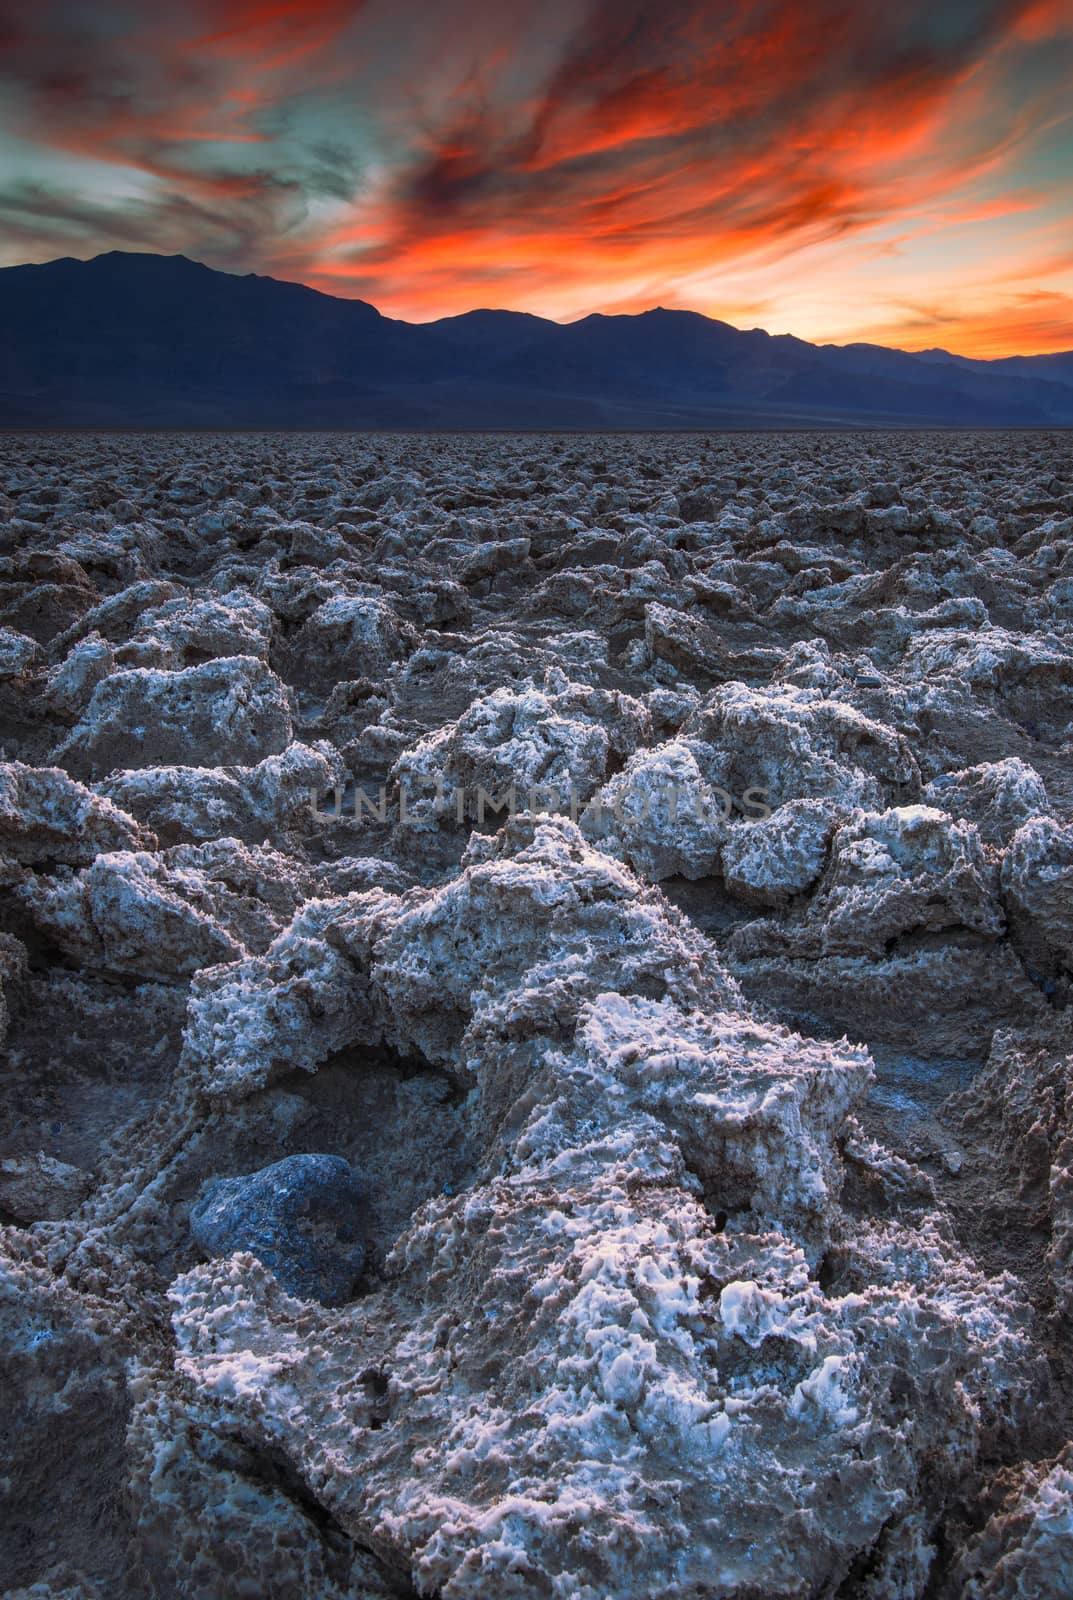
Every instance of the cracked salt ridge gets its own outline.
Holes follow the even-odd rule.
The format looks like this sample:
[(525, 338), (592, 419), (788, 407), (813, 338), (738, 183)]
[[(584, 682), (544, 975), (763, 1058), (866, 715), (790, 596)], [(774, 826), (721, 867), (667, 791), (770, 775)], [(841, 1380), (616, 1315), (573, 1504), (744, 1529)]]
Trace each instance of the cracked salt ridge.
[[(257, 1594), (620, 1597), (838, 1594), (982, 1600), (1061, 1588), (1073, 1383), (1062, 1354), (1073, 1230), (1066, 1014), (1070, 966), (1073, 476), (1063, 435), (642, 438), (215, 438), (183, 436), (9, 440), (0, 488), (0, 737), (24, 765), (0, 766), (0, 976), (12, 1067), (0, 1121), (0, 1366), (19, 1399), (1, 1567), (47, 1594)], [(500, 792), (504, 775), (566, 778), (595, 803), (683, 763), (696, 783), (771, 783), (777, 808), (763, 826), (579, 829), (521, 819), (478, 835), (425, 814), (406, 827), (313, 821), (307, 791), (439, 777)], [(251, 1252), (199, 1262), (189, 1218), (209, 1184), (327, 1154), (370, 1184), (366, 1266), (357, 1297), (335, 1310), (292, 1298)]]

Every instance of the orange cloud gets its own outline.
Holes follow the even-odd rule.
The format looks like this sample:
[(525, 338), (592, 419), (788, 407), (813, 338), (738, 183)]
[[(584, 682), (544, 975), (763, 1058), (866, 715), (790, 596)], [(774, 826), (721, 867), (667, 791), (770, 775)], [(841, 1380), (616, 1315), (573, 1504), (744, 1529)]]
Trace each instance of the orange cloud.
[(1032, 291), (982, 310), (961, 310), (932, 304), (907, 310), (903, 317), (857, 331), (856, 337), (909, 350), (921, 350), (940, 345), (963, 355), (983, 359), (1002, 357), (1014, 353), (1055, 353), (1070, 350), (1073, 325), (1073, 295), (1054, 291)]
[[(9, 205), (18, 237), (49, 244), (68, 226), (76, 246), (142, 237), (146, 249), (187, 241), (186, 252), (370, 299), (392, 315), (427, 318), (491, 302), (564, 317), (659, 299), (711, 309), (760, 303), (778, 323), (811, 279), (815, 301), (837, 280), (848, 335), (863, 323), (909, 334), (934, 309), (923, 343), (987, 340), (1026, 339), (1050, 349), (1060, 314), (1031, 313), (1009, 303), (998, 285), (1008, 268), (1019, 293), (1067, 289), (1024, 242), (1041, 217), (1073, 202), (1028, 163), (1045, 139), (1061, 139), (1073, 39), (1067, 0), (906, 0), (895, 15), (848, 0), (730, 0), (719, 8), (696, 0), (553, 0), (540, 12), (484, 0), (450, 0), (436, 9), (412, 0), (164, 0), (150, 12), (113, 0), (73, 34), (55, 0), (12, 30), (13, 129), (31, 144), (140, 174), (151, 187), (143, 198), (89, 209), (59, 195), (50, 225), (39, 194)], [(992, 244), (991, 293), (953, 322), (933, 292), (936, 253), (945, 247), (943, 291), (956, 295), (958, 261), (972, 269), (983, 236)], [(874, 262), (886, 261), (887, 305), (876, 307)]]

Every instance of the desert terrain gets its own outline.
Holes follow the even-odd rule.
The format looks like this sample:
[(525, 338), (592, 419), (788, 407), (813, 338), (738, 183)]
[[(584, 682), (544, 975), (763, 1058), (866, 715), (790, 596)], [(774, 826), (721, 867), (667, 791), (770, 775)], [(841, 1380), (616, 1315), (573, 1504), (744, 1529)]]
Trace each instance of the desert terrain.
[(9, 1599), (538, 1600), (1005, 1600), (1073, 1594), (1073, 439), (1061, 431), (666, 434), (9, 433), (0, 440), (0, 1114), (0, 1589)]

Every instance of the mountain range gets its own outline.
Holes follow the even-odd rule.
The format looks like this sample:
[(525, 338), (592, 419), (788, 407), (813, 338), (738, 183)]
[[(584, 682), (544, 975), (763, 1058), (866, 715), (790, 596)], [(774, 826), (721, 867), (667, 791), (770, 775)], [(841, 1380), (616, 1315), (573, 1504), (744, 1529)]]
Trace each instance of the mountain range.
[(938, 350), (910, 353), (868, 344), (818, 346), (792, 336), (740, 329), (691, 311), (656, 309), (633, 315), (590, 315), (566, 325), (525, 313), (481, 310), (418, 325), (385, 317), (371, 305), (263, 276), (224, 273), (181, 256), (112, 252), (84, 262), (70, 259), (0, 269), (0, 427), (451, 428), (684, 428), (854, 426), (1073, 426), (1073, 352), (978, 361)]

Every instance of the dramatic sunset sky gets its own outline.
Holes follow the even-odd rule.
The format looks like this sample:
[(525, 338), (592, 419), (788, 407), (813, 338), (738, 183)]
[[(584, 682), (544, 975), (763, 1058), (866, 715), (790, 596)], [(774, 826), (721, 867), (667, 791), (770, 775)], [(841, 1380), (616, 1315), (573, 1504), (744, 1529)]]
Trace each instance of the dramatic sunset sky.
[(420, 320), (482, 306), (507, 306), (568, 320), (592, 311), (686, 306), (735, 323), (836, 343), (862, 338), (913, 349), (936, 345), (980, 356), (1073, 349), (1073, 0), (649, 0), (444, 0), (438, 4), (404, 0), (0, 0), (0, 262), (7, 264), (121, 248), (185, 254), (229, 270), (264, 272), (371, 301), (387, 314)]

